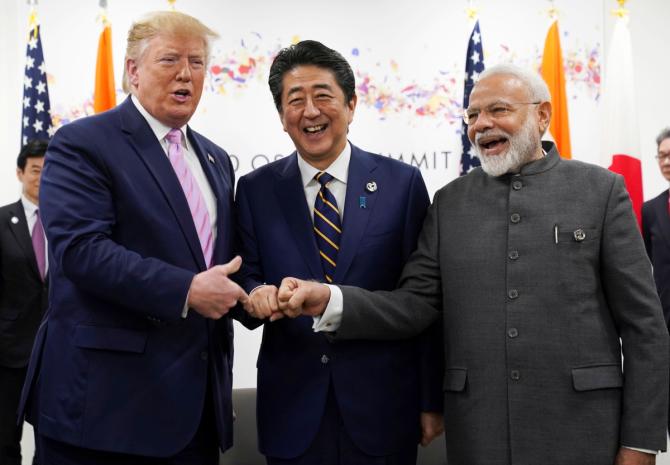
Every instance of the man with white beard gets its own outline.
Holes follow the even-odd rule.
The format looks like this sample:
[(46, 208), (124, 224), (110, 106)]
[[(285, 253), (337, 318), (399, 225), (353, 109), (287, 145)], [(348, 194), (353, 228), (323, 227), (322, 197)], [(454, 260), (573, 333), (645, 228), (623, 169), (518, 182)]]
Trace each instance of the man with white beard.
[(469, 137), (481, 159), (483, 167), (453, 181), (436, 193), (415, 250), (406, 265), (396, 290), (371, 292), (346, 286), (332, 286), (290, 278), (283, 280), (278, 297), (284, 316), (304, 314), (320, 317), (322, 326), (331, 323), (332, 340), (405, 338), (418, 333), (442, 313), (445, 350), (444, 400), (447, 450), (449, 465), (509, 465), (532, 464), (647, 465), (655, 463), (655, 452), (665, 450), (668, 382), (668, 335), (651, 275), (651, 270), (622, 178), (602, 168), (575, 161), (561, 159), (553, 143), (540, 141), (551, 118), (550, 94), (540, 76), (506, 64), (488, 69), (473, 89), (465, 116)]

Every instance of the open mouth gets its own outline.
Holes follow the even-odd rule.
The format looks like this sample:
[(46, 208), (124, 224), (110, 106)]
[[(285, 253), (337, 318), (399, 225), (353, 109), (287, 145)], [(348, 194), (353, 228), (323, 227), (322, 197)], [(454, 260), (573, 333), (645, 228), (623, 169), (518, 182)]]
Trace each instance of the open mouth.
[(489, 154), (498, 152), (503, 149), (504, 145), (508, 142), (508, 137), (501, 135), (493, 135), (481, 136), (478, 134), (476, 138), (476, 142), (478, 146)]
[(319, 124), (321, 125), (317, 125), (309, 126), (304, 128), (303, 131), (308, 134), (317, 134), (322, 132), (325, 131), (328, 126), (328, 124)]
[(184, 101), (187, 99), (191, 96), (191, 92), (189, 90), (185, 89), (179, 89), (172, 93), (178, 101)]

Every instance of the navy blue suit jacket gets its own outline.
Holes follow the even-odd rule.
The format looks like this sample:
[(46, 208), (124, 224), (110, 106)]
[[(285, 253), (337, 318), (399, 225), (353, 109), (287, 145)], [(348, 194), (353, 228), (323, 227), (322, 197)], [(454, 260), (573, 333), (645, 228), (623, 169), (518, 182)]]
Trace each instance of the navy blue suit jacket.
[[(41, 180), (40, 209), (50, 247), (50, 307), (37, 335), (22, 400), (30, 403), (29, 416), (44, 436), (85, 448), (158, 457), (176, 454), (190, 441), (200, 423), (208, 381), (214, 400), (220, 445), (225, 450), (232, 442), (231, 376), (232, 362), (232, 323), (227, 316), (215, 323), (191, 310), (186, 320), (180, 317), (193, 276), (206, 268), (188, 204), (167, 156), (149, 126), (129, 98), (114, 110), (67, 124), (58, 131), (49, 145)], [(232, 211), (234, 172), (226, 152), (189, 128), (186, 135), (204, 170), (217, 201), (218, 233), (214, 250), (214, 263), (229, 261), (233, 244)]]
[[(260, 449), (265, 455), (292, 459), (305, 451), (318, 431), (329, 387), (332, 383), (345, 427), (358, 447), (370, 455), (387, 455), (418, 442), (420, 435), (419, 411), (441, 411), (441, 344), (438, 339), (431, 348), (421, 344), (422, 338), (383, 342), (362, 340), (331, 343), (323, 333), (313, 333), (311, 317), (265, 323), (258, 363), (257, 417)], [(359, 286), (373, 290), (394, 288), (405, 261), (414, 248), (429, 202), (425, 185), (418, 169), (389, 158), (365, 152), (352, 145), (340, 246), (333, 283)], [(278, 285), (285, 276), (323, 281), (323, 272), (295, 154), (256, 170), (240, 179), (236, 196), (238, 236), (244, 262), (240, 280), (246, 292), (263, 283)], [(374, 192), (366, 192), (366, 184), (374, 180), (379, 188)], [(365, 208), (361, 208), (360, 197), (365, 197)], [(425, 351), (430, 362), (420, 356)]]
[(653, 266), (653, 272), (656, 285), (663, 309), (666, 324), (670, 323), (670, 215), (668, 211), (668, 189), (656, 197), (644, 203), (642, 209), (642, 216), (643, 236), (646, 249)]

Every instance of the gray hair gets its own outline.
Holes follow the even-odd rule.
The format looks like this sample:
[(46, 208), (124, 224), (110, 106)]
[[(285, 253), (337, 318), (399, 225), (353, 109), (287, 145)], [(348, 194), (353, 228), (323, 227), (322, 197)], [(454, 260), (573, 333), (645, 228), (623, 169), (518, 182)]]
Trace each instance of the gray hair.
[(523, 82), (529, 91), (531, 100), (536, 101), (546, 101), (551, 102), (551, 96), (547, 85), (540, 75), (536, 72), (532, 72), (524, 68), (511, 64), (506, 63), (497, 65), (487, 69), (479, 75), (479, 80), (489, 77), (499, 75), (511, 75)]
[(669, 139), (670, 137), (670, 127), (665, 127), (659, 134), (656, 139), (657, 147), (657, 151), (660, 146), (660, 145), (665, 139)]

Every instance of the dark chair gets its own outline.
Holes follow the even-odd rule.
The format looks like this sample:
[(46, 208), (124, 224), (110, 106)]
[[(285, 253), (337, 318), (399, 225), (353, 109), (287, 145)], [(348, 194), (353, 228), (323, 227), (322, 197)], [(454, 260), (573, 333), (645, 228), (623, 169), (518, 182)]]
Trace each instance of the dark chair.
[[(234, 446), (220, 457), (219, 465), (265, 465), (265, 457), (258, 452), (256, 422), (256, 389), (233, 389), (233, 407), (236, 414), (236, 419), (234, 425)], [(417, 465), (447, 465), (444, 437), (440, 437), (431, 443), (427, 448), (419, 447)]]
[(265, 457), (258, 452), (256, 422), (256, 389), (253, 388), (233, 389), (233, 406), (236, 416), (234, 424), (234, 443), (233, 447), (220, 456), (219, 465), (266, 465)]

